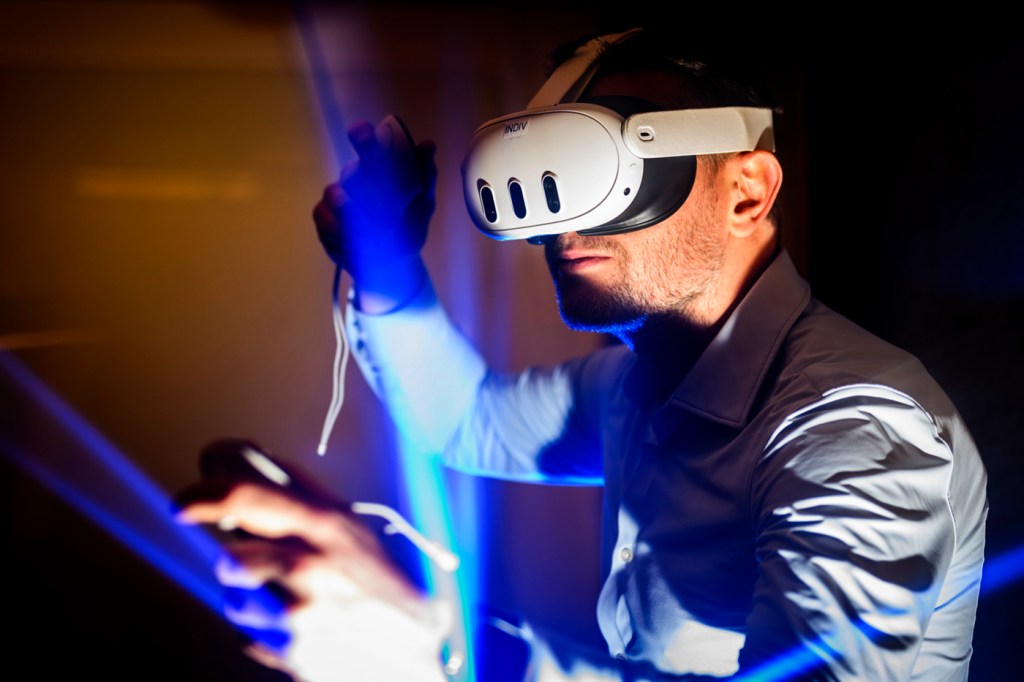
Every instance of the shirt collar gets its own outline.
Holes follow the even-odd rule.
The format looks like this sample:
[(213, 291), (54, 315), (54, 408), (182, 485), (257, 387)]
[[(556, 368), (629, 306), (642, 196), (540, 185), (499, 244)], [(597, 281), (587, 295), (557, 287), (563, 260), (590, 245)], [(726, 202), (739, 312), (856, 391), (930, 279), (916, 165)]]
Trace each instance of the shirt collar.
[(735, 428), (743, 426), (760, 387), (789, 330), (810, 301), (810, 286), (798, 273), (786, 251), (781, 250), (726, 320), (716, 335), (670, 398), (668, 405), (686, 409), (698, 415)]

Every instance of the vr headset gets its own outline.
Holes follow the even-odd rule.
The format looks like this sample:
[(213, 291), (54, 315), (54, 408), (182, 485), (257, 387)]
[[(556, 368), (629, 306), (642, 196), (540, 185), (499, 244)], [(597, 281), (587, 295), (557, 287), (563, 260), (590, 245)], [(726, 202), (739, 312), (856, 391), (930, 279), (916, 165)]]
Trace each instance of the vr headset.
[(620, 42), (639, 32), (640, 28), (591, 40), (558, 68), (529, 103), (527, 109), (485, 122), (472, 136), (462, 166), (465, 201), (473, 222), (484, 234), (499, 240), (525, 239), (541, 244), (544, 237), (569, 232), (585, 234), (613, 234), (644, 228), (668, 218), (683, 204), (693, 184), (697, 155), (765, 149), (775, 151), (771, 108), (731, 107), (658, 111), (655, 105), (632, 98), (594, 98), (585, 103), (577, 101), (597, 70), (603, 45)]

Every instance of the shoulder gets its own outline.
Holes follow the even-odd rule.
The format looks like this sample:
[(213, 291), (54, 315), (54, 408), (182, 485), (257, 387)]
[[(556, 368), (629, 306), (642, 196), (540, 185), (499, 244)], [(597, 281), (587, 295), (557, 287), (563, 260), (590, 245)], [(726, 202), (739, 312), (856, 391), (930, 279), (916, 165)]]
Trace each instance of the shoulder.
[(971, 434), (951, 399), (915, 355), (878, 337), (814, 299), (788, 333), (764, 392), (760, 410), (769, 434), (762, 456), (763, 473), (789, 471), (818, 482), (835, 481), (840, 471), (860, 476), (866, 472), (905, 471), (913, 482), (925, 479), (924, 471), (941, 472), (943, 484), (933, 487), (958, 497), (957, 488), (968, 488), (983, 495), (985, 471)]
[(859, 383), (877, 383), (912, 392), (923, 390), (938, 390), (938, 386), (916, 356), (870, 332), (813, 298), (806, 310), (790, 331), (782, 350), (783, 372), (804, 374), (822, 393), (840, 386)]
[(793, 409), (817, 401), (838, 390), (864, 386), (886, 389), (894, 395), (905, 396), (927, 412), (936, 415), (953, 415), (955, 410), (946, 393), (915, 355), (875, 335), (813, 298), (789, 331), (770, 374), (765, 397), (770, 401), (783, 400)]
[(889, 452), (907, 449), (932, 455), (951, 464), (954, 454), (975, 464), (978, 460), (975, 445), (963, 420), (947, 394), (915, 355), (884, 340), (813, 299), (787, 335), (762, 390), (758, 414), (768, 436), (764, 453), (776, 452), (784, 444), (783, 452), (806, 452), (807, 466), (814, 467), (817, 460), (827, 460), (829, 468), (845, 457), (864, 457), (870, 451), (883, 460)]

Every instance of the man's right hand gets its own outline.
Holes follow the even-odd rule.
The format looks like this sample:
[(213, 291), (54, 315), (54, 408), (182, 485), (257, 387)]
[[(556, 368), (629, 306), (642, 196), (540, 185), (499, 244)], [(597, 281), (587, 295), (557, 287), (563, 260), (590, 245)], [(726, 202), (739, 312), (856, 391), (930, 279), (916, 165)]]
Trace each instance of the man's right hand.
[(400, 128), (381, 126), (377, 128), (364, 120), (349, 127), (348, 136), (359, 158), (344, 165), (339, 181), (329, 184), (312, 212), (319, 239), (332, 260), (352, 276), (360, 308), (368, 312), (384, 312), (409, 300), (423, 283), (425, 273), (420, 256), (435, 203), (436, 167), (434, 163), (435, 148), (432, 142), (408, 143), (399, 134)]
[[(226, 439), (204, 448), (200, 459), (202, 478), (179, 491), (175, 498), (176, 520), (186, 524), (210, 524), (242, 534), (229, 540), (214, 569), (225, 590), (225, 616), (251, 638), (245, 650), (257, 662), (288, 674), (295, 682), (443, 682), (441, 648), (453, 625), (455, 615), (450, 604), (422, 593), (385, 551), (377, 535), (346, 502), (335, 498), (312, 478), (246, 440)], [(278, 473), (271, 479), (245, 453), (251, 451)]]

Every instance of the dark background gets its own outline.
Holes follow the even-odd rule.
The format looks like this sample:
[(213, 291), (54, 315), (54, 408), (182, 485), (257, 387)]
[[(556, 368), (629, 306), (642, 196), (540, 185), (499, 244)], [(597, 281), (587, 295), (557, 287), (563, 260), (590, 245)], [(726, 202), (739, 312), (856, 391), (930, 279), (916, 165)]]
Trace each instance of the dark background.
[[(6, 193), (0, 215), (0, 333), (10, 351), (81, 411), (166, 490), (178, 488), (194, 474), (191, 454), (205, 438), (225, 432), (257, 433), (288, 451), (319, 427), (327, 389), (324, 368), (332, 348), (324, 328), (322, 280), (330, 273), (307, 229), (309, 210), (333, 163), (320, 140), (321, 160), (311, 163), (299, 152), (317, 144), (289, 130), (315, 129), (319, 111), (293, 82), (309, 77), (300, 64), (251, 63), (244, 31), (270, 36), (294, 19), (284, 3), (2, 2), (0, 6), (0, 174)], [(782, 198), (785, 242), (820, 299), (874, 332), (916, 353), (949, 392), (970, 425), (990, 474), (988, 556), (992, 561), (1024, 543), (1017, 432), (1022, 418), (1024, 259), (1024, 107), (1019, 100), (1024, 47), (1001, 16), (913, 17), (899, 24), (882, 12), (797, 16), (691, 13), (643, 16), (760, 56), (784, 103), (777, 138), (787, 175)], [(9, 457), (0, 460), (9, 667), (30, 666), (39, 678), (242, 680), (277, 679), (240, 656), (235, 635), (217, 616)], [(343, 59), (347, 45), (327, 44), (336, 78), (379, 84), (384, 107), (404, 110), (426, 135), (452, 118), (462, 125), (441, 170), (458, 162), (457, 140), (486, 118), (518, 108), (542, 80), (538, 59), (559, 39), (629, 24), (631, 11), (518, 4), (484, 10), (391, 4), (321, 3), (315, 15), (327, 39), (347, 8), (357, 8), (384, 51), (365, 63)], [(483, 598), (593, 638), (587, 607), (594, 591), (593, 527), (577, 523), (596, 508), (594, 490), (540, 491), (482, 483), (489, 500), (480, 524), (506, 534), (507, 544), (481, 552), (489, 580)], [(207, 130), (212, 168), (267, 168), (265, 195), (243, 208), (206, 200), (203, 210), (139, 203), (71, 203), (74, 214), (50, 210), (67, 202), (61, 172), (76, 158), (111, 161), (111, 148), (188, 167), (188, 154), (160, 147), (185, 125)], [(560, 335), (550, 309), (529, 310), (551, 292), (525, 293), (523, 281), (540, 271), (487, 244), (449, 259), (448, 245), (484, 239), (463, 224), (446, 232), (435, 224), (430, 257), (443, 295), (479, 287), (487, 315), (460, 319), (480, 344), (528, 349), (489, 358), (513, 366), (560, 357), (595, 342)], [(1023, 587), (1015, 580), (984, 594), (978, 613), (972, 680), (1016, 680)], [(361, 460), (304, 460), (347, 491), (372, 489), (383, 500), (401, 498), (392, 471), (369, 457)], [(47, 433), (8, 385), (0, 395), (0, 443), (6, 452), (46, 448)], [(98, 320), (122, 336), (116, 345), (19, 347), (14, 342), (26, 330), (88, 326)], [(357, 418), (343, 424), (341, 440), (357, 452), (394, 446), (389, 439)], [(204, 342), (185, 354), (163, 354), (157, 338), (171, 333), (151, 317), (156, 307), (182, 325), (176, 348), (201, 335)], [(188, 226), (181, 241), (146, 242), (118, 222), (156, 229), (165, 220)], [(546, 540), (564, 547), (555, 566), (516, 544)], [(248, 103), (221, 120), (201, 107), (220, 98)], [(175, 308), (171, 292), (189, 287), (188, 307), (209, 308), (209, 318)], [(124, 274), (113, 304), (99, 284), (109, 272)], [(352, 376), (353, 400), (378, 418), (371, 398)], [(209, 229), (237, 220), (247, 229), (213, 238)], [(458, 216), (460, 198), (448, 196), (440, 211)], [(224, 255), (246, 247), (247, 269)], [(451, 49), (457, 35), (465, 35), (470, 56)], [(171, 92), (195, 95), (180, 111)], [(538, 512), (564, 504), (561, 520)], [(258, 341), (237, 332), (239, 327), (259, 330)], [(146, 106), (122, 96), (144, 91)], [(89, 147), (90, 138), (103, 140), (102, 153)]]

